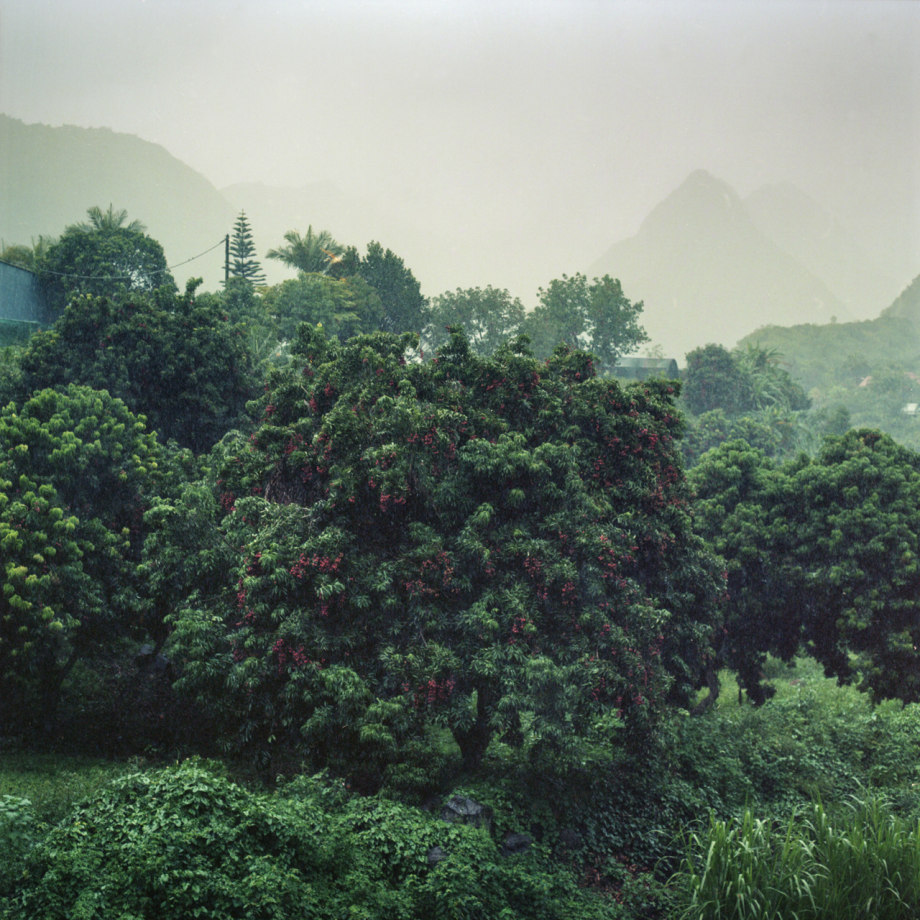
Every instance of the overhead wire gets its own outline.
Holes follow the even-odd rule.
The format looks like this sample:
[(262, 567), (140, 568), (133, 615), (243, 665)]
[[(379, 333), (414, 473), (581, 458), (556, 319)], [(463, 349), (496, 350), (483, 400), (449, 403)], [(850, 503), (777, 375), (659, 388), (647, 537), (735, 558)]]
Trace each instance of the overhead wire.
[[(57, 272), (49, 270), (42, 270), (42, 274), (79, 280), (122, 281), (130, 281), (134, 279), (132, 275), (115, 276), (111, 275), (79, 275), (69, 272)], [(162, 275), (205, 256), (220, 246), (226, 245), (226, 238), (223, 238), (216, 243), (197, 255), (162, 269), (158, 269), (149, 273), (151, 276)]]

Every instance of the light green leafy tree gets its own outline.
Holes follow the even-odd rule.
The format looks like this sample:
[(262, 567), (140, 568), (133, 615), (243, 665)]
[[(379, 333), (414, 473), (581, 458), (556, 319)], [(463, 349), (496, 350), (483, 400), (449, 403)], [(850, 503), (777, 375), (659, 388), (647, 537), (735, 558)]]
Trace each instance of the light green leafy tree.
[(457, 327), (463, 329), (474, 352), (483, 356), (492, 354), (503, 344), (520, 332), (525, 316), (525, 309), (520, 300), (512, 297), (507, 290), (500, 290), (490, 287), (483, 288), (459, 289), (439, 295), (433, 299), (428, 325), (423, 339), (426, 350), (433, 350), (447, 342), (450, 336), (449, 327)]
[(156, 487), (159, 448), (155, 439), (123, 403), (104, 392), (70, 384), (64, 391), (42, 390), (19, 407), (10, 402), (0, 413), (0, 583), (0, 694), (4, 702), (1, 721), (11, 728), (48, 727), (52, 722), (62, 682), (77, 660), (118, 636), (144, 633), (135, 569), (143, 542), (143, 511)]
[(335, 240), (329, 232), (324, 230), (314, 233), (310, 225), (306, 233), (302, 234), (295, 230), (287, 231), (284, 235), (285, 245), (267, 251), (266, 257), (280, 262), (303, 273), (325, 273), (336, 263), (344, 250)]
[(539, 291), (539, 304), (526, 318), (523, 328), (532, 341), (535, 354), (539, 357), (548, 357), (560, 343), (592, 353), (598, 359), (598, 372), (604, 375), (612, 374), (618, 358), (649, 340), (639, 321), (643, 306), (641, 302), (632, 303), (624, 295), (619, 281), (608, 276), (590, 281), (582, 274), (578, 273), (573, 276), (564, 275)]

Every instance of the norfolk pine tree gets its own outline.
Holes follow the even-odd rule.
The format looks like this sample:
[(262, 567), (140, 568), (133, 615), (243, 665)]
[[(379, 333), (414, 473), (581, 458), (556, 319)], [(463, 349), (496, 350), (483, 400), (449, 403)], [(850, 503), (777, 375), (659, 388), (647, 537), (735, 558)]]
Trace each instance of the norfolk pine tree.
[(230, 256), (229, 275), (230, 279), (239, 279), (253, 286), (266, 284), (266, 279), (256, 255), (256, 251), (250, 227), (244, 211), (241, 211), (234, 226), (229, 249)]

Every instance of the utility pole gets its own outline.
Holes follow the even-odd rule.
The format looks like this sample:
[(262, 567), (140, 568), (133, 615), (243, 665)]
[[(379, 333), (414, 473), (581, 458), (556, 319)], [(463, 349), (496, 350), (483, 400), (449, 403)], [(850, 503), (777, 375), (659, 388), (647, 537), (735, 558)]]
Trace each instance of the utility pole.
[(225, 237), (225, 279), (224, 283), (226, 288), (229, 282), (230, 262), (230, 250), (229, 233)]

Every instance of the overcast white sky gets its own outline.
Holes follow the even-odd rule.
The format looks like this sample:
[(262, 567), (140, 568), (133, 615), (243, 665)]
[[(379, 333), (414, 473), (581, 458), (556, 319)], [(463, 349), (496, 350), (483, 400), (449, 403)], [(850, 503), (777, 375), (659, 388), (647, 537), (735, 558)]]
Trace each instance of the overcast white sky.
[(295, 186), (323, 180), (390, 202), (438, 231), (450, 227), (481, 239), (559, 253), (542, 281), (587, 265), (614, 241), (633, 234), (646, 213), (696, 168), (705, 168), (746, 195), (762, 184), (790, 180), (868, 236), (903, 238), (903, 264), (920, 272), (920, 5), (916, 0), (733, 0), (726, 2), (643, 0), (487, 0), (334, 0), (0, 0), (0, 111), (25, 121), (113, 128), (161, 144), (219, 187), (244, 180)]

